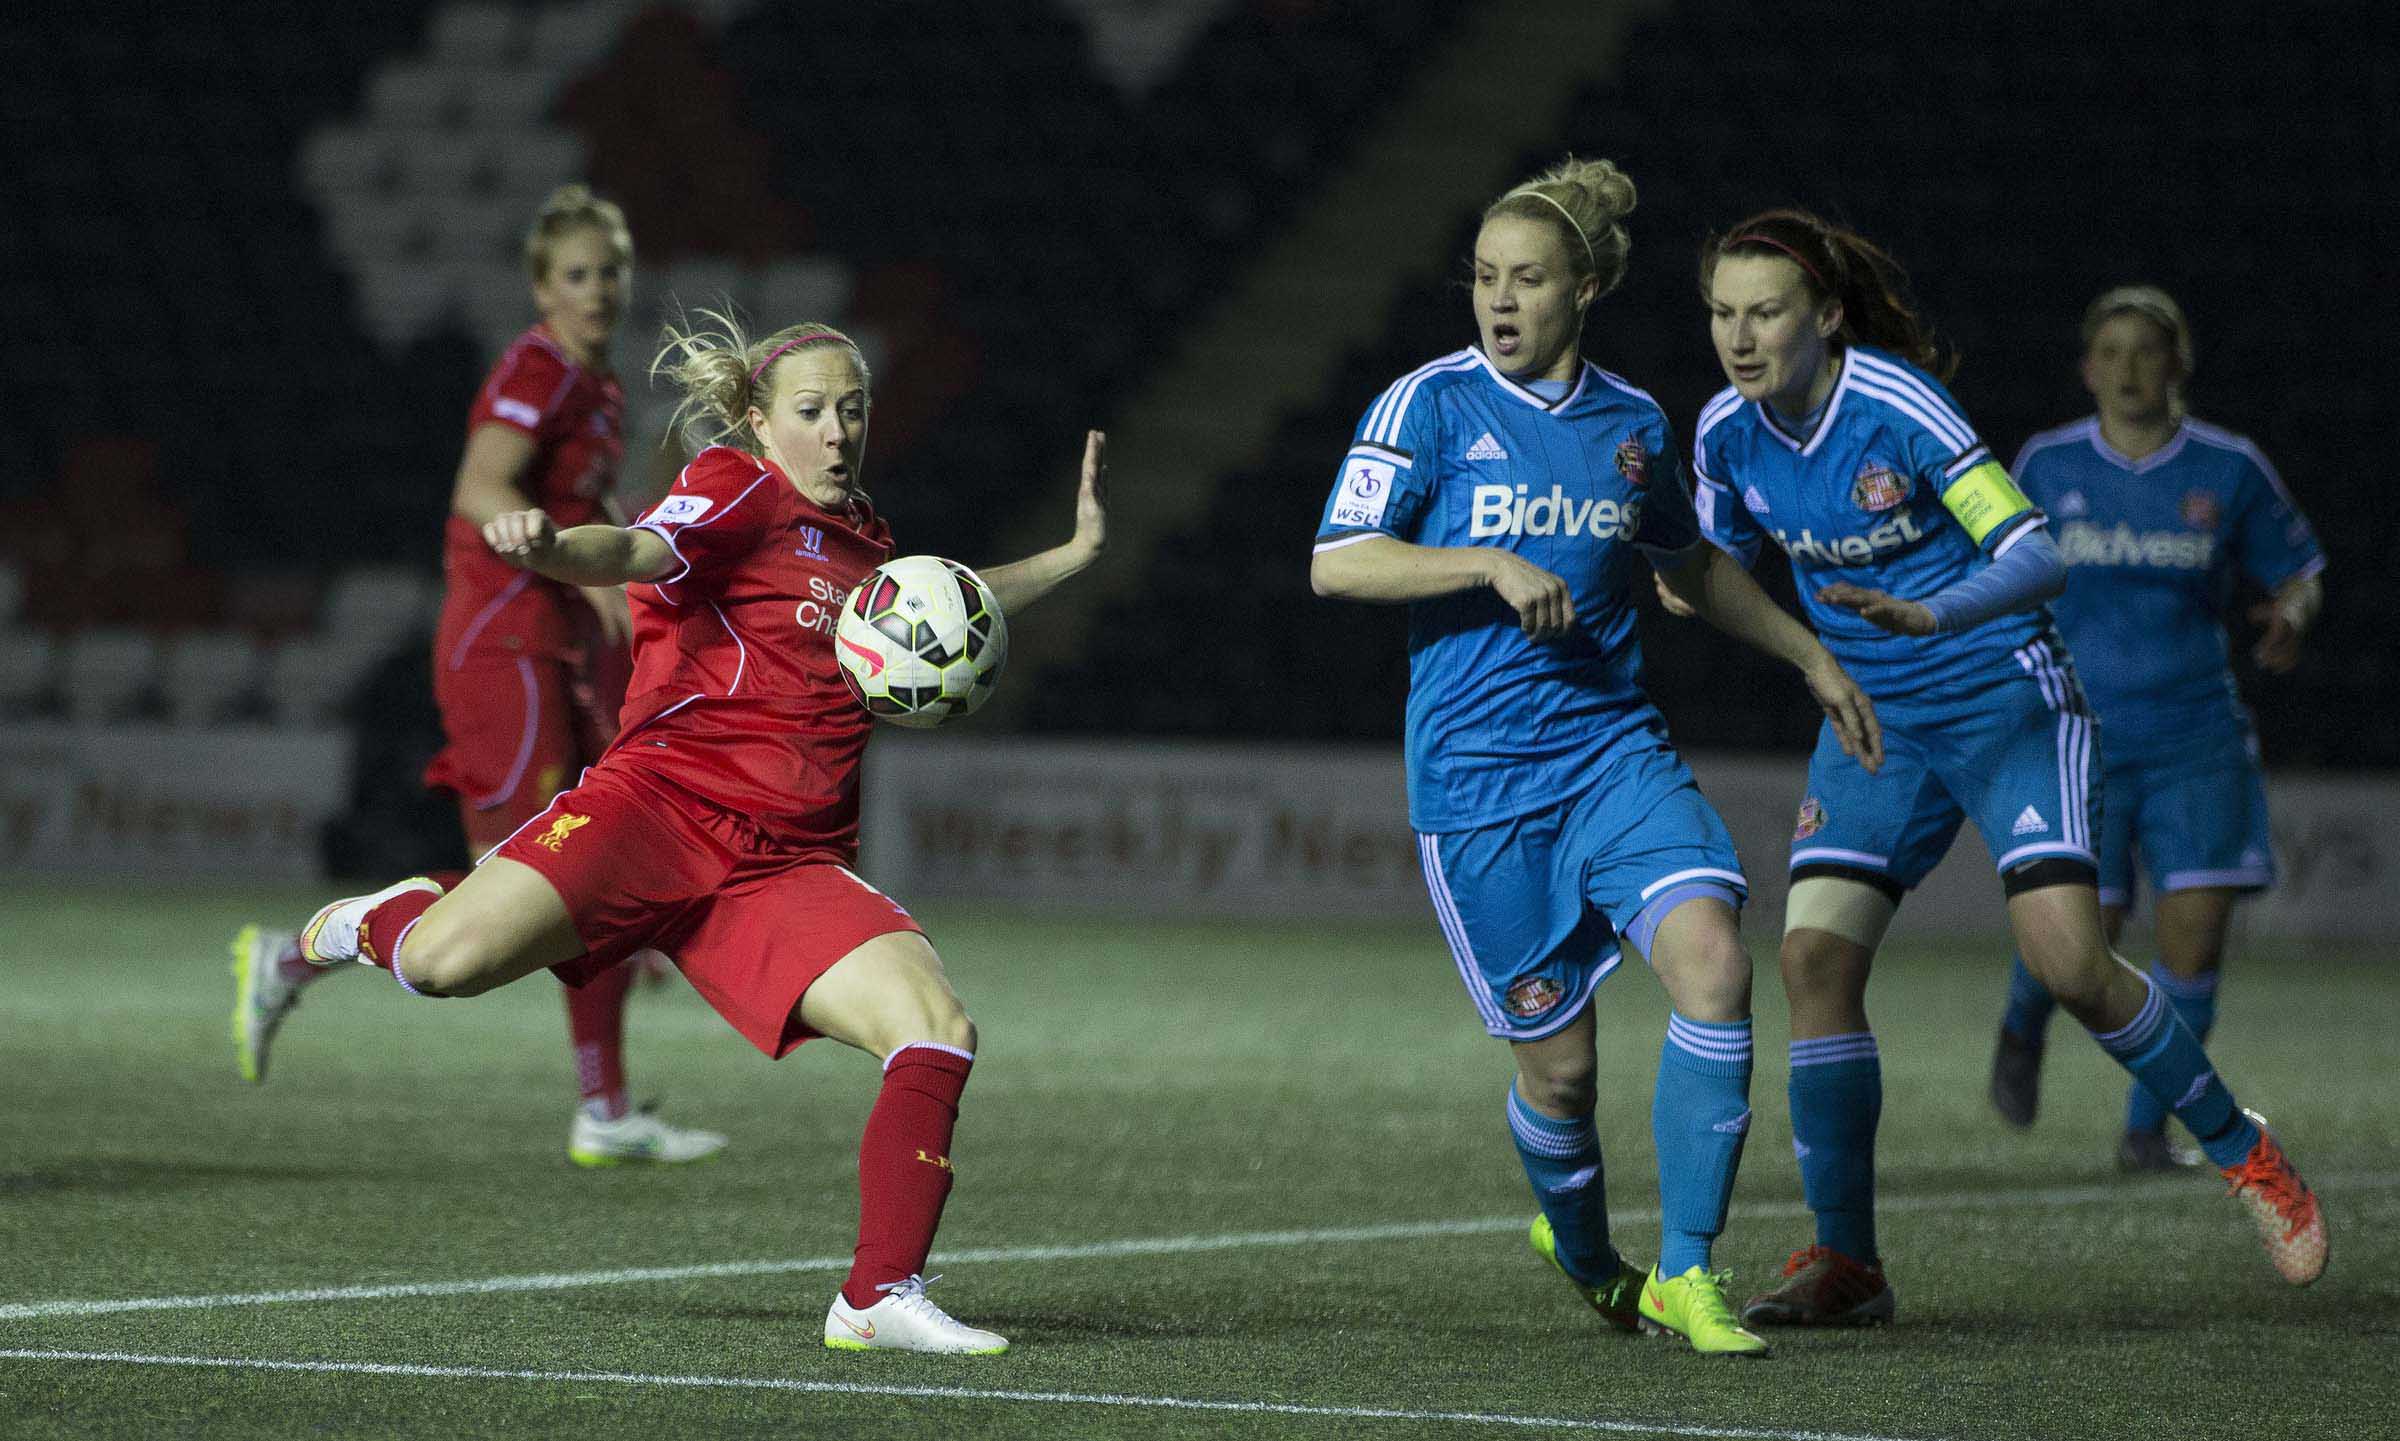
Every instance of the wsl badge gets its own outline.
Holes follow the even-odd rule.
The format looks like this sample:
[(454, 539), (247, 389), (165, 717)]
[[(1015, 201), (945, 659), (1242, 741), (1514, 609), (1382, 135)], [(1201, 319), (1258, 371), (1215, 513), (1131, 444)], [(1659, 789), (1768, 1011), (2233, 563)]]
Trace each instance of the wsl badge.
[(1617, 448), (1614, 455), (1616, 467), (1629, 484), (1636, 488), (1646, 488), (1649, 480), (1648, 468), (1649, 456), (1638, 438), (1628, 437)]
[(1864, 512), (1877, 513), (1889, 510), (1904, 502), (1911, 492), (1912, 485), (1909, 479), (1880, 464), (1871, 464), (1854, 479), (1852, 490), (1853, 501)]
[(2179, 513), (2185, 525), (2192, 530), (2205, 532), (2217, 529), (2221, 514), (2218, 498), (2207, 490), (2194, 490), (2187, 493), (2180, 502)]
[(1799, 809), (1793, 837), (1794, 842), (1807, 840), (1821, 831), (1828, 819), (1826, 810), (1817, 797), (1810, 796), (1805, 798)]

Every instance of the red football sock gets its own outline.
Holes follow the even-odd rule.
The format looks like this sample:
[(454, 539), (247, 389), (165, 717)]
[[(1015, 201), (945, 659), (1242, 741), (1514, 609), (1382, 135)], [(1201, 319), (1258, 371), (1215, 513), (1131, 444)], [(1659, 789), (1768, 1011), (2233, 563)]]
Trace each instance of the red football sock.
[(392, 970), (394, 957), (409, 928), (440, 898), (442, 893), (413, 889), (399, 894), (368, 911), (361, 921), (358, 934), (359, 955), (361, 960), (388, 970)]
[(596, 1103), (603, 1118), (614, 1119), (624, 1114), (627, 1106), (622, 1054), (624, 1018), (628, 996), (635, 976), (635, 967), (631, 963), (614, 965), (581, 987), (563, 986), (570, 1035), (581, 1098), (588, 1107)]
[(959, 1099), (973, 1063), (969, 1054), (925, 1041), (900, 1047), (887, 1059), (881, 1091), (868, 1119), (861, 1142), (859, 1168), (861, 1204), (858, 1245), (842, 1293), (849, 1305), (863, 1309), (884, 1299), (875, 1287), (921, 1273), (954, 1178), (948, 1153)]

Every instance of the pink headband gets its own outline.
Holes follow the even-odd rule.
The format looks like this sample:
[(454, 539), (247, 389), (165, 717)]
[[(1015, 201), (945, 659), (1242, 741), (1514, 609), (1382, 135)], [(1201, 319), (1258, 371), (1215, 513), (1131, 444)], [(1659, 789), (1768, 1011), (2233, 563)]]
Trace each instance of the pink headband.
[(822, 328), (804, 331), (774, 349), (751, 374), (751, 382), (755, 385), (774, 362), (787, 352), (800, 345), (814, 341), (832, 339), (849, 343), (848, 337), (835, 330)]
[(1816, 283), (1820, 290), (1830, 292), (1831, 288), (1817, 269), (1794, 247), (1762, 233), (1751, 232), (1727, 238), (1720, 249), (1729, 249), (1735, 245), (1753, 243), (1766, 246), (1782, 253), (1794, 261)]

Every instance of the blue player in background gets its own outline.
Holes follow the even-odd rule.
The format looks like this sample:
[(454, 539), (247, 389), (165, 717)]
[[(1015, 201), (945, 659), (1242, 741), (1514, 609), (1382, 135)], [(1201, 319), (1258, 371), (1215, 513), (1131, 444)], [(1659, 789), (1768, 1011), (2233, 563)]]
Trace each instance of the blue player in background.
[[(2217, 978), (2235, 901), (2273, 883), (2273, 864), (2256, 738), (2230, 673), (2225, 620), (2238, 573), (2272, 594), (2250, 614), (2263, 627), (2252, 654), (2262, 670), (2288, 672), (2321, 603), (2324, 560), (2314, 535), (2265, 456), (2249, 440), (2187, 416), (2181, 395), (2194, 363), (2190, 330), (2180, 306), (2156, 287), (2128, 285), (2099, 296), (2083, 317), (2083, 378), (2097, 413), (2029, 440), (2014, 467), (2017, 485), (2050, 514), (2069, 571), (2065, 593), (2052, 607), (2105, 732), (2098, 889), (2104, 927), (2113, 946), (2134, 901), (2136, 854), (2153, 899), (2157, 954), (2149, 975), (2190, 1029), (2205, 1041), (2215, 1021)], [(2032, 1124), (2051, 995), (2020, 961), (2015, 962), (1990, 1085), (1994, 1104), (2013, 1125)], [(2143, 1086), (2132, 1086), (2117, 1160), (2125, 1170), (2154, 1171), (2197, 1162), (2168, 1147), (2165, 1106)]]
[[(1612, 1325), (1677, 1333), (1704, 1354), (1765, 1355), (1767, 1343), (1735, 1323), (1711, 1264), (1749, 1122), (1750, 964), (1736, 927), (1746, 888), (1728, 831), (1696, 786), (1641, 687), (1636, 615), (1627, 595), (1641, 557), (1682, 597), (1726, 631), (1796, 665), (1846, 750), (1871, 769), (1880, 758), (1872, 710), (1829, 653), (1737, 567), (1701, 543), (1674, 438), (1650, 395), (1581, 358), (1584, 315), (1624, 274), (1634, 186), (1612, 163), (1568, 160), (1488, 206), (1474, 246), (1472, 295), (1480, 342), (1403, 375), (1366, 412), (1328, 503), (1310, 568), (1318, 594), (1411, 606), (1406, 758), (1410, 815), (1438, 921), (1487, 1032), (1511, 1043), (1518, 1071), (1505, 1103), (1509, 1127), (1540, 1206), (1531, 1241)], [(1673, 1003), (1651, 1111), (1663, 1214), (1661, 1258), (1646, 1276), (1610, 1244), (1596, 1106), (1593, 993), (1628, 948), (1651, 965)]]
[(1779, 1286), (1744, 1305), (1747, 1324), (1860, 1324), (1893, 1319), (1897, 1299), (1883, 1272), (1874, 1225), (1874, 1139), (1883, 1099), (1879, 1050), (1864, 1007), (1871, 962), (1900, 899), (1943, 857), (1963, 820), (1973, 819), (2000, 872), (2012, 930), (2029, 969), (2137, 1080), (2173, 1104), (2253, 1216), (2270, 1256), (2285, 1279), (2303, 1285), (2322, 1272), (2327, 1247), (2321, 1208), (2255, 1116), (2238, 1108), (2198, 1041), (2151, 980), (2114, 957), (2103, 936), (2096, 886), (2096, 726), (2043, 607), (2066, 579), (2044, 515), (2019, 493), (1935, 376), (1937, 348), (1903, 297), (1900, 268), (1866, 239), (1800, 211), (1778, 210), (1742, 222), (1704, 248), (1700, 280), (1718, 356), (1731, 385), (1703, 408), (1694, 441), (1698, 512), (1712, 541), (1747, 564), (1770, 539), (1789, 555), (1804, 610), (1831, 651), (1870, 694), (1883, 727), (1884, 765), (1867, 769), (1829, 731), (1814, 753), (1795, 831), (1781, 967), (1791, 1011), (1790, 1121), (1817, 1238), (1791, 1255)]

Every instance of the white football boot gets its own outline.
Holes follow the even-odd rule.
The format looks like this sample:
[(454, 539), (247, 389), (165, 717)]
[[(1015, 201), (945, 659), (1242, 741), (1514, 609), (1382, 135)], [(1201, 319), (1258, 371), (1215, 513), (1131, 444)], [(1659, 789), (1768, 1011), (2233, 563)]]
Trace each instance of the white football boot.
[(368, 895), (335, 900), (317, 911), (300, 934), (300, 951), (303, 959), (314, 965), (327, 966), (360, 959), (358, 948), (358, 930), (368, 912), (393, 897), (416, 889), (442, 895), (442, 887), (426, 877), (411, 877)]
[(846, 1350), (890, 1349), (932, 1354), (991, 1355), (1006, 1352), (1010, 1343), (998, 1334), (970, 1327), (951, 1317), (926, 1297), (925, 1288), (940, 1277), (911, 1276), (901, 1281), (878, 1285), (884, 1297), (870, 1307), (854, 1309), (838, 1291), (826, 1319), (824, 1341), (826, 1348)]
[(244, 1080), (258, 1085), (266, 1079), (270, 1048), (280, 1025), (297, 1004), (302, 985), (319, 973), (304, 968), (294, 973), (300, 958), (297, 938), (293, 933), (249, 924), (242, 927), (231, 942), (231, 969), (237, 987), (231, 1025), (239, 1072)]
[(651, 1109), (642, 1106), (614, 1120), (598, 1118), (587, 1108), (578, 1108), (570, 1134), (569, 1157), (577, 1166), (605, 1167), (629, 1164), (684, 1164), (703, 1160), (720, 1152), (728, 1143), (727, 1137), (709, 1131), (674, 1126), (660, 1119)]

